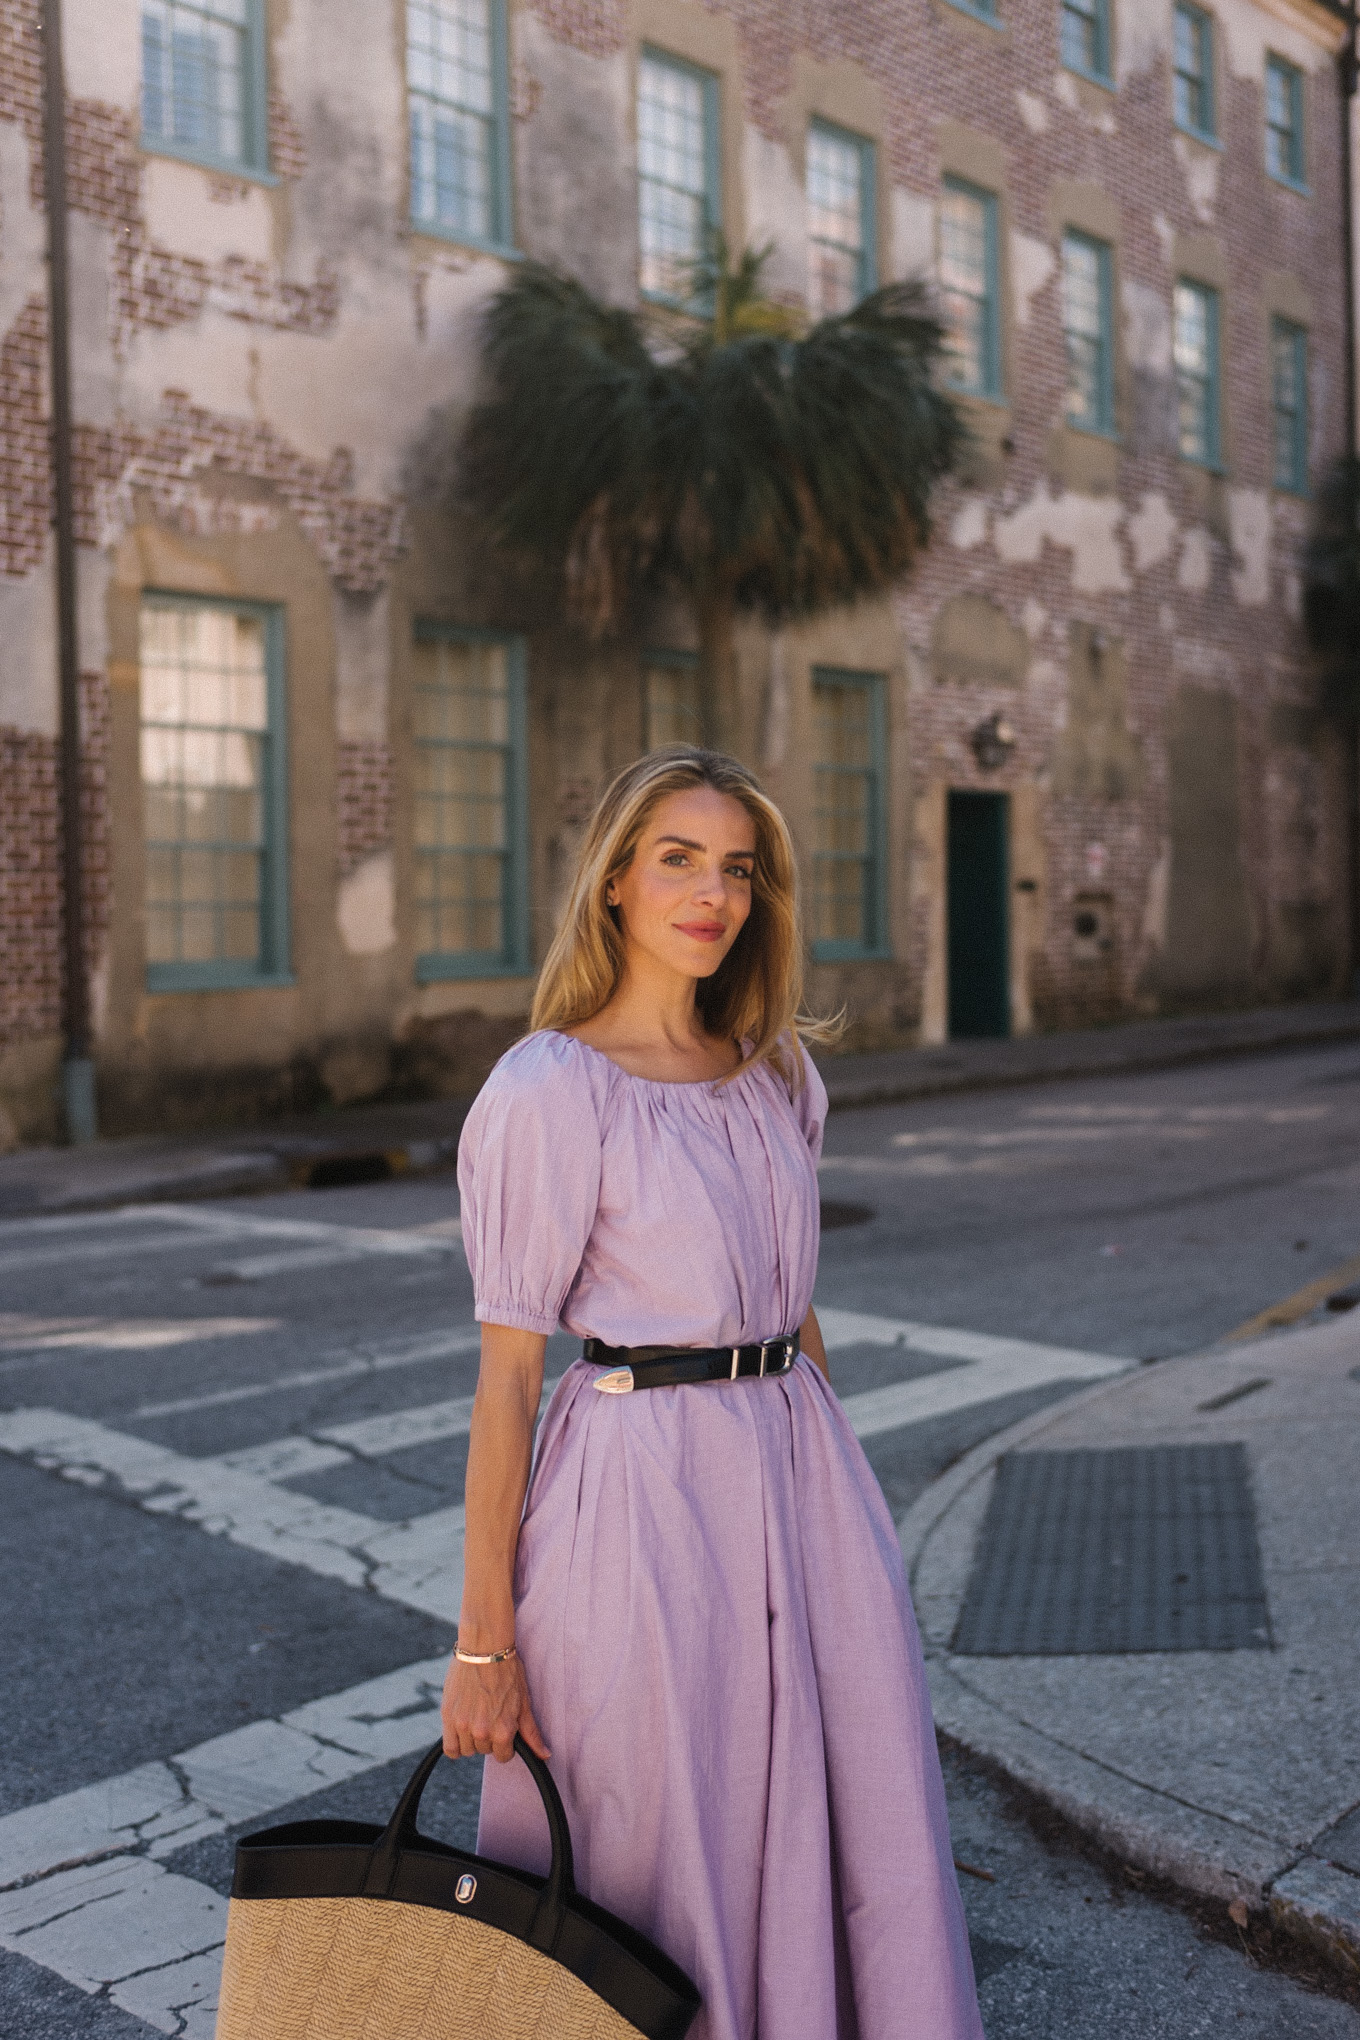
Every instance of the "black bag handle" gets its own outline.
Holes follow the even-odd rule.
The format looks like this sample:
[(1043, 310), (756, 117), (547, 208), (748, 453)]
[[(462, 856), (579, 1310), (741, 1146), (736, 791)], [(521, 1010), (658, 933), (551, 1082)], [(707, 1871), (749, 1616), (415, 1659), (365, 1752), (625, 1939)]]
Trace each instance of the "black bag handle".
[[(517, 1732), (513, 1748), (526, 1765), (542, 1799), (551, 1839), (551, 1865), (529, 1937), (531, 1944), (546, 1953), (553, 1949), (570, 1899), (575, 1895), (573, 1852), (570, 1831), (562, 1800), (548, 1767)], [(442, 1740), (435, 1743), (421, 1759), (401, 1795), (389, 1823), (372, 1850), (362, 1895), (374, 1897), (390, 1897), (402, 1850), (421, 1840), (416, 1819), (424, 1790), (443, 1753)]]

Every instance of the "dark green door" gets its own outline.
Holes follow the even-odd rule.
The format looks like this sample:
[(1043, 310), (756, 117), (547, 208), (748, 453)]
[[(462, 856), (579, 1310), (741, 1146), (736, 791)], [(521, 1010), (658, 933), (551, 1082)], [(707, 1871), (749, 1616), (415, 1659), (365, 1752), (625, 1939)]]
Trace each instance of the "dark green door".
[(947, 851), (949, 1035), (953, 1038), (1007, 1036), (1010, 1032), (1008, 930), (1008, 795), (952, 790), (948, 795)]

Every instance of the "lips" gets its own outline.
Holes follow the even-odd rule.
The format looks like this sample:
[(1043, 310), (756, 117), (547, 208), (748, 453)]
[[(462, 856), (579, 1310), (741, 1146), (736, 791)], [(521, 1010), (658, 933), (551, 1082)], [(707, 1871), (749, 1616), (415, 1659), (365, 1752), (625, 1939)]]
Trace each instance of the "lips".
[(677, 931), (693, 939), (706, 942), (715, 942), (723, 938), (726, 932), (724, 924), (713, 922), (696, 922), (684, 924), (676, 924)]

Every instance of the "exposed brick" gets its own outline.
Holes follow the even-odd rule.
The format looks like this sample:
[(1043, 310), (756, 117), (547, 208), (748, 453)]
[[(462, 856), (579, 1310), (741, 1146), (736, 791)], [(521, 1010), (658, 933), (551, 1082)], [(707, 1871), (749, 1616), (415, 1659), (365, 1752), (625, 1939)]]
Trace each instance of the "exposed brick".
[(45, 302), (37, 297), (30, 299), (0, 344), (0, 573), (20, 577), (35, 568), (44, 556), (50, 512), (50, 464), (48, 431), (42, 408), (47, 326)]
[(348, 874), (366, 857), (391, 847), (393, 836), (393, 795), (394, 763), (391, 745), (381, 740), (341, 740), (337, 748), (337, 853), (340, 876)]
[(615, 54), (625, 43), (628, 30), (627, 12), (621, 0), (534, 0), (533, 11), (554, 36), (590, 56), (603, 57)]

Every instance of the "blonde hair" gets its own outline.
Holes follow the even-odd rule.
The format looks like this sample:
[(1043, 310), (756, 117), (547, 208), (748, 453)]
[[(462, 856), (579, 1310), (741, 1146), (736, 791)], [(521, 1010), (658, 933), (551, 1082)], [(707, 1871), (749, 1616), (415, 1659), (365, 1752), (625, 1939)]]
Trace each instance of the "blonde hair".
[(841, 1020), (822, 1021), (800, 1012), (803, 988), (803, 950), (798, 911), (796, 862), (786, 821), (748, 768), (723, 753), (677, 744), (645, 755), (618, 775), (602, 797), (588, 826), (565, 914), (541, 970), (530, 1017), (530, 1030), (566, 1030), (590, 1020), (606, 1006), (620, 984), (624, 962), (624, 940), (606, 901), (608, 887), (628, 868), (649, 818), (662, 799), (693, 788), (708, 787), (741, 803), (754, 823), (756, 840), (750, 915), (717, 971), (696, 983), (696, 1004), (707, 1030), (716, 1037), (750, 1044), (749, 1062), (771, 1060), (794, 1092), (804, 1080), (801, 1040), (830, 1041), (840, 1033)]

